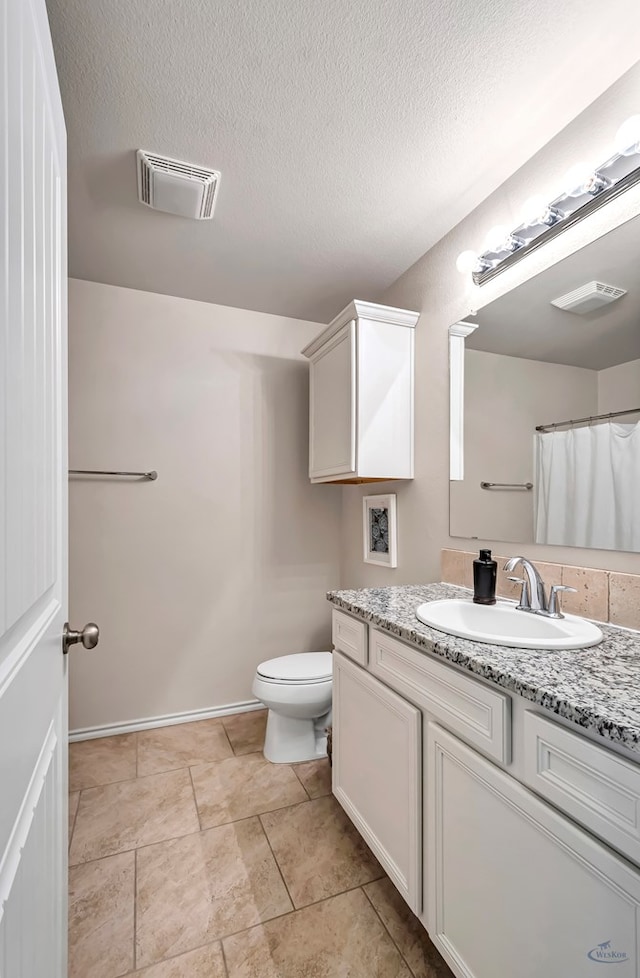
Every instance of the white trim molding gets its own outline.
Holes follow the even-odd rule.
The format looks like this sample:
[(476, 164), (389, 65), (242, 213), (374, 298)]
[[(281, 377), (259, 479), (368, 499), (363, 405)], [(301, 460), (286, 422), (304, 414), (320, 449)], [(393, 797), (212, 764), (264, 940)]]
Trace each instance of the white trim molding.
[(461, 321), (449, 327), (449, 359), (450, 381), (450, 481), (461, 481), (464, 477), (464, 363), (465, 341), (467, 336), (477, 329), (478, 324)]
[(381, 305), (360, 300), (354, 300), (345, 307), (320, 334), (316, 337), (300, 352), (309, 359), (322, 348), (327, 341), (345, 325), (352, 320), (363, 319), (402, 326), (414, 329), (419, 318), (419, 312)]
[(143, 730), (197, 721), (264, 709), (264, 705), (259, 700), (250, 700), (221, 706), (133, 720), (111, 724), (76, 729), (69, 732), (69, 742), (74, 742), (100, 738)]

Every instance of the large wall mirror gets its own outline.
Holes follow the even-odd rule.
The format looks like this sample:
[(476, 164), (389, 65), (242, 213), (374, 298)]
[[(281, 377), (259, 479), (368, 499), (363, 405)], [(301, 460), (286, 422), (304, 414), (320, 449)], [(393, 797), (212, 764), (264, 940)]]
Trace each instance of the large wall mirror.
[[(456, 380), (452, 371), (452, 448), (462, 447), (450, 484), (450, 528), (451, 536), (640, 552), (640, 220), (637, 216), (483, 308), (469, 323), (452, 330), (452, 367), (463, 358), (464, 384), (455, 394)], [(583, 294), (562, 299), (580, 289)]]

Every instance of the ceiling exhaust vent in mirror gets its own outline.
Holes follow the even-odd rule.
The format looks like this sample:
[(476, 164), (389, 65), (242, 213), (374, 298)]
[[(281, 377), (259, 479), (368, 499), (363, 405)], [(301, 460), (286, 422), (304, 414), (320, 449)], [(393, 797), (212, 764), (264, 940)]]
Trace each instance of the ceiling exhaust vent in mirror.
[(626, 294), (626, 290), (596, 281), (592, 281), (558, 298), (551, 300), (551, 304), (563, 310), (582, 315), (586, 314), (618, 299)]

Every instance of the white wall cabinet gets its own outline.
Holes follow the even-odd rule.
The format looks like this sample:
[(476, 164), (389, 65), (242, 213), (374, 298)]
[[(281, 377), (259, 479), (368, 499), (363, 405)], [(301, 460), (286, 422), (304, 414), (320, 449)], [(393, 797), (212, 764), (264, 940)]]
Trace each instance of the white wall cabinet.
[(420, 913), (422, 900), (421, 871), (421, 715), (419, 710), (389, 689), (361, 667), (337, 652), (334, 657), (333, 721), (334, 725), (333, 764), (333, 792), (414, 913)]
[(354, 300), (302, 353), (310, 360), (310, 430), (309, 473), (311, 482), (361, 483), (413, 478), (414, 334), (418, 313)]
[(639, 975), (637, 947), (640, 900), (640, 876), (627, 863), (435, 723), (428, 724), (428, 861), (430, 865), (428, 927), (433, 941), (456, 973), (464, 978), (492, 978), (516, 975), (520, 978), (584, 978), (601, 973), (602, 963), (620, 963), (620, 974)]

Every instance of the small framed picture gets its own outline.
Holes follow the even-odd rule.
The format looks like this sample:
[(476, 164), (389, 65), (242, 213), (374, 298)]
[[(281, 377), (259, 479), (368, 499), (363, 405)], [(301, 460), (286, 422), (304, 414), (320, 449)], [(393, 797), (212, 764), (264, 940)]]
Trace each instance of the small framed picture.
[(396, 494), (383, 494), (363, 497), (363, 528), (364, 562), (389, 567), (397, 567), (397, 535)]

